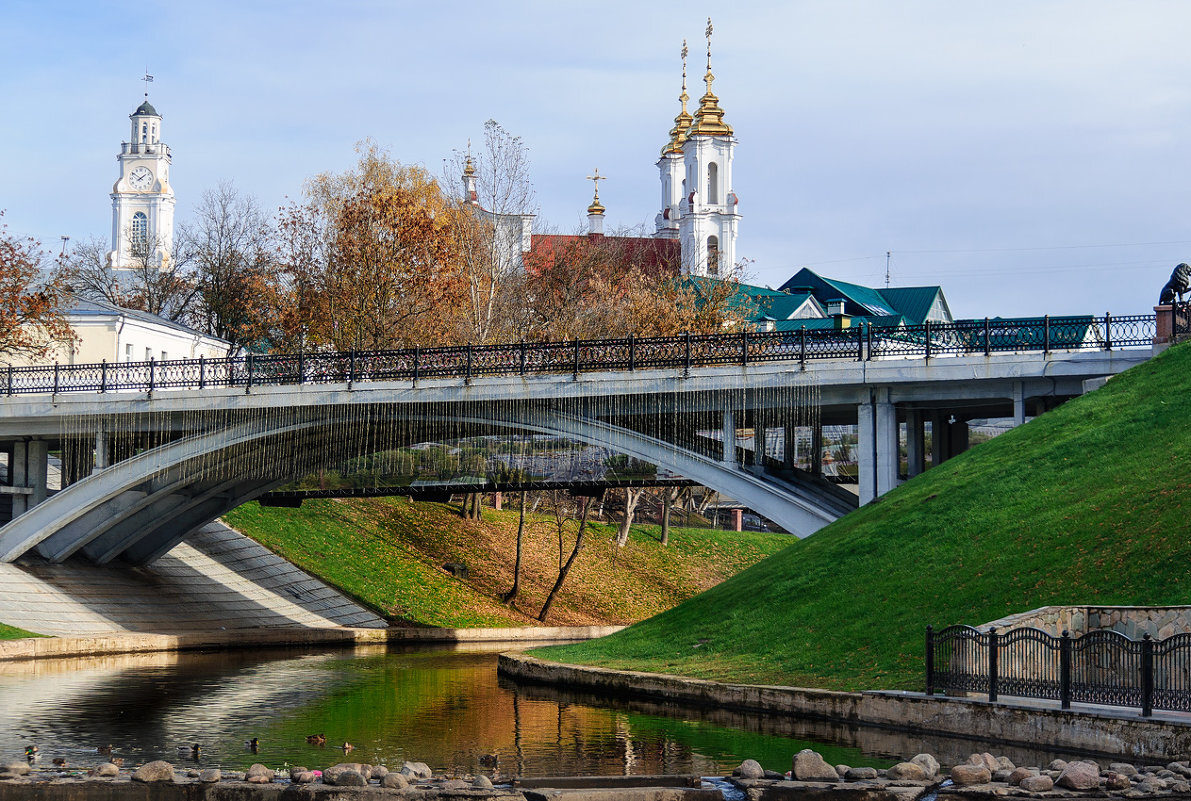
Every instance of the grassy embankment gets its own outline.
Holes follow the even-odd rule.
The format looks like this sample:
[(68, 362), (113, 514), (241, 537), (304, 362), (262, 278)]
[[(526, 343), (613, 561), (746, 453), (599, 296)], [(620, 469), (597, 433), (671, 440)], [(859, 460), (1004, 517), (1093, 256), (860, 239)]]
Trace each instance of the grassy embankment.
[[(553, 519), (533, 515), (527, 522), (521, 590), (512, 607), (498, 598), (511, 587), (518, 512), (484, 510), (484, 521), (463, 520), (457, 507), (434, 503), (410, 503), (400, 498), (306, 501), (300, 509), (265, 508), (252, 502), (225, 516), (224, 521), (400, 625), (451, 627), (532, 625), (559, 570), (559, 543)], [(619, 551), (614, 545), (615, 526), (597, 523), (589, 527), (583, 548), (545, 623), (549, 625), (582, 625), (635, 622), (674, 606), (790, 544), (789, 535), (673, 528), (667, 548), (659, 545), (657, 525), (634, 525), (630, 542)], [(462, 562), (468, 567), (469, 579), (456, 579), (441, 568), (446, 562)], [(569, 522), (564, 539), (564, 558), (571, 552), (576, 524)]]
[(602, 641), (537, 650), (539, 656), (572, 662), (736, 681), (842, 688), (922, 688), (924, 625), (977, 624), (1049, 604), (1191, 604), (1191, 345), (1183, 345), (1112, 380), (1108, 385), (934, 468), (881, 499), (678, 607)]
[(45, 636), (38, 634), (32, 633), (21, 629), (0, 623), (0, 640), (6, 640), (19, 639)]

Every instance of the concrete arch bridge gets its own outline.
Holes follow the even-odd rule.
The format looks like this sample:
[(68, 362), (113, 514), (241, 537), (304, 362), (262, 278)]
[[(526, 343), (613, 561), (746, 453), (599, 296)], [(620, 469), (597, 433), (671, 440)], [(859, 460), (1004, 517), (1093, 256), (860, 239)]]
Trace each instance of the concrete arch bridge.
[[(1149, 357), (1150, 349), (1086, 348), (991, 351), (986, 322), (984, 347), (942, 355), (901, 350), (883, 350), (870, 333), (840, 335), (840, 350), (809, 354), (805, 335), (774, 356), (763, 335), (668, 338), (669, 362), (648, 356), (651, 339), (600, 343), (604, 353), (620, 348), (610, 364), (587, 358), (577, 343), (551, 343), (546, 367), (523, 345), (399, 352), (66, 367), (7, 373), (9, 394), (0, 399), (0, 452), (6, 453), (13, 518), (0, 528), (0, 561), (11, 562), (29, 553), (54, 563), (81, 557), (99, 564), (152, 562), (214, 518), (283, 484), (356, 456), (422, 443), (493, 434), (537, 435), (587, 443), (641, 459), (737, 499), (802, 537), (897, 485), (900, 447), (907, 449), (911, 476), (925, 468), (925, 424), (931, 423), (933, 465), (966, 448), (967, 420), (1034, 415)], [(816, 440), (828, 425), (857, 425), (859, 496), (825, 481), (814, 458), (809, 471), (794, 468), (799, 431)], [(48, 452), (62, 454), (62, 488), (51, 494), (47, 483)]]

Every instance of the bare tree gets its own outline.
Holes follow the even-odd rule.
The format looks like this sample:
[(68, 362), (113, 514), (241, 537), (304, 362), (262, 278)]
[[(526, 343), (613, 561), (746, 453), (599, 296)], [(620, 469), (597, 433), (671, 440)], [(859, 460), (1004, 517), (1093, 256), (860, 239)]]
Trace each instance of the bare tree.
[(625, 497), (624, 512), (617, 534), (616, 543), (618, 547), (623, 547), (627, 544), (636, 509), (644, 492), (643, 488), (625, 487), (624, 492)]
[(520, 494), (520, 502), (519, 519), (516, 542), (516, 551), (513, 582), (512, 587), (502, 597), (503, 603), (512, 603), (519, 593), (525, 525), (527, 492), (523, 490)]
[(142, 310), (175, 322), (185, 321), (197, 292), (195, 285), (186, 275), (185, 257), (176, 258), (166, 250), (167, 242), (155, 236), (137, 235), (130, 229), (127, 234), (132, 245), (128, 263), (114, 268), (109, 262), (105, 243), (94, 237), (86, 239), (65, 257), (58, 272), (59, 279), (75, 294), (84, 298), (106, 302), (121, 307)]
[(579, 499), (580, 511), (579, 524), (573, 549), (566, 561), (561, 567), (557, 578), (537, 618), (541, 622), (545, 621), (556, 596), (562, 587), (582, 547), (590, 505), (590, 498), (583, 497)]
[(204, 192), (196, 208), (193, 219), (179, 229), (176, 252), (183, 253), (193, 270), (197, 293), (191, 319), (193, 325), (206, 333), (242, 346), (260, 344), (268, 339), (272, 322), (263, 310), (273, 307), (264, 296), (270, 292), (274, 261), (271, 256), (271, 225), (253, 197), (240, 194), (230, 181), (221, 181), (215, 189)]
[(484, 342), (516, 336), (516, 331), (504, 313), (510, 305), (507, 301), (517, 297), (516, 279), (521, 273), (520, 255), (525, 223), (534, 212), (534, 192), (529, 173), (528, 151), (522, 139), (511, 134), (493, 119), (485, 123), (484, 147), (475, 155), (455, 152), (447, 166), (456, 176), (444, 176), (444, 182), (456, 180), (461, 175), (475, 184), (475, 195), (463, 198), (471, 213), (452, 218), (456, 226), (455, 236), (460, 244), (460, 256), (467, 281), (466, 313), (467, 339), (473, 342)]

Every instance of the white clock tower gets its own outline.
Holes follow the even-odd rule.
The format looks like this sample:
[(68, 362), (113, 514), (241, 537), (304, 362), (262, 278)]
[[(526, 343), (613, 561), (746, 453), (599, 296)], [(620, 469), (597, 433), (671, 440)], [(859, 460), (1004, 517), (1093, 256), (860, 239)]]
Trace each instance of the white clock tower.
[(116, 270), (148, 264), (163, 266), (169, 261), (173, 243), (174, 194), (169, 182), (170, 150), (161, 140), (161, 116), (148, 101), (147, 97), (131, 116), (131, 134), (129, 141), (123, 142), (119, 156), (120, 174), (111, 194), (113, 205), (112, 251), (108, 255), (109, 265)]

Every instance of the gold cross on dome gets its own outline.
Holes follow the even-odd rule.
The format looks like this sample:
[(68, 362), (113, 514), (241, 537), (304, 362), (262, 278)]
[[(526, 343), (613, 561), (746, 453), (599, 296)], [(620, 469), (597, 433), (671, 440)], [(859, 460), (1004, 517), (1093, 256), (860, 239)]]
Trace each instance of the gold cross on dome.
[(599, 200), (598, 191), (598, 182), (602, 180), (607, 180), (607, 176), (601, 176), (596, 168), (592, 176), (586, 176), (587, 180), (592, 180), (595, 186), (594, 200)]

